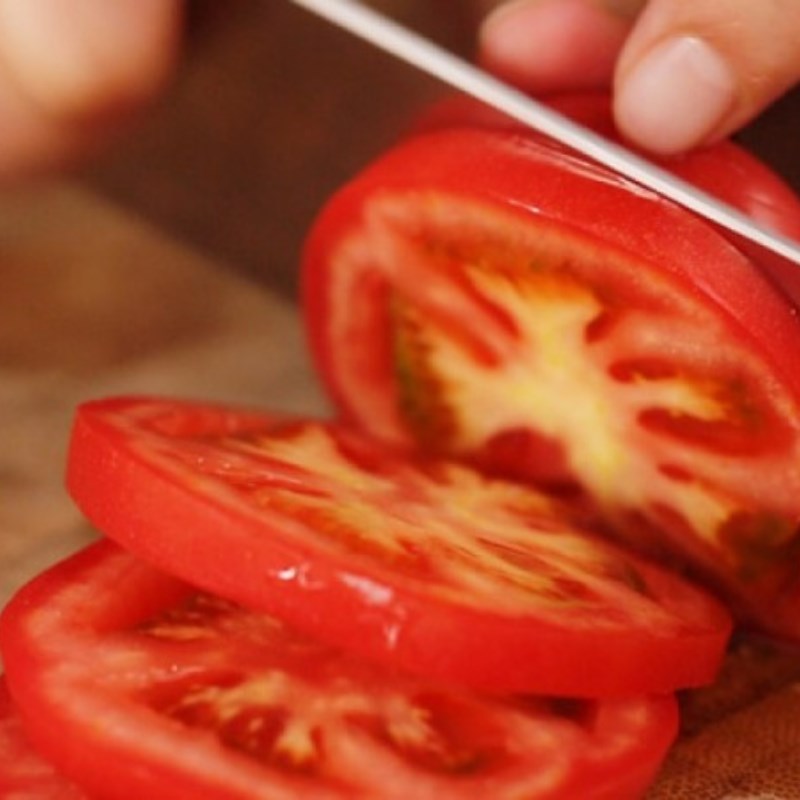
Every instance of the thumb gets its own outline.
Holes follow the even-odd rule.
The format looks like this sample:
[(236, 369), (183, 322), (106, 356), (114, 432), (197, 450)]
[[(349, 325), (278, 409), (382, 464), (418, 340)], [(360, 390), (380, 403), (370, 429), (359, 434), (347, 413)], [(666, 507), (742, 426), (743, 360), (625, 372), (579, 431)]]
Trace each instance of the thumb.
[(667, 156), (722, 138), (743, 126), (800, 79), (800, 0), (773, 0), (769, 2), (701, 0), (652, 0), (643, 10), (620, 53), (615, 76), (615, 114), (621, 133), (641, 147)]

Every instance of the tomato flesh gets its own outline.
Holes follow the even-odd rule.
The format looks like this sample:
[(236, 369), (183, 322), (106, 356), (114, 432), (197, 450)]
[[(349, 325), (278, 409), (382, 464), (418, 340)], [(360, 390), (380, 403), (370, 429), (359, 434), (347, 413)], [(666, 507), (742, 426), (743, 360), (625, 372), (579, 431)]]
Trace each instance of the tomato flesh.
[(289, 420), (228, 407), (142, 398), (118, 398), (86, 404), (78, 412), (70, 450), (67, 483), (76, 502), (101, 531), (163, 569), (218, 594), (274, 614), (312, 635), (382, 662), (431, 677), (490, 690), (591, 697), (672, 690), (713, 680), (732, 626), (727, 612), (711, 597), (667, 570), (612, 545), (572, 518), (568, 508), (532, 488), (485, 476), (457, 462), (401, 456), (343, 426), (309, 420)]
[(11, 692), (34, 742), (51, 760), (96, 798), (168, 797), (172, 800), (264, 800), (366, 798), (427, 800), (440, 797), (617, 800), (642, 797), (676, 732), (676, 705), (669, 697), (583, 701), (487, 696), (377, 668), (290, 631), (282, 622), (199, 591), (157, 571), (107, 542), (100, 542), (62, 563), (24, 588), (6, 609), (0, 622), (0, 635)]
[(738, 250), (709, 226), (676, 206), (540, 140), (515, 131), (453, 129), (418, 135), (379, 160), (331, 200), (310, 234), (304, 264), (306, 315), (316, 360), (334, 399), (349, 421), (386, 442), (476, 461), (484, 469), (582, 497), (611, 532), (637, 547), (687, 566), (724, 593), (742, 620), (782, 635), (799, 638), (800, 474), (800, 327), (794, 306)]

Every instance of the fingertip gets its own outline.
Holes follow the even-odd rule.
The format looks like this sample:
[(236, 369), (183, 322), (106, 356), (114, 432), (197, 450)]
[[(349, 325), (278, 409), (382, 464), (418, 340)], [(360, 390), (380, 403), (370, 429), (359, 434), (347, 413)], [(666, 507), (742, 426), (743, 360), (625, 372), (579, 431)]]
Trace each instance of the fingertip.
[(797, 0), (775, 0), (769, 3), (754, 3), (750, 0), (731, 0), (724, 4), (709, 0), (686, 3), (679, 0), (649, 0), (620, 53), (615, 82), (617, 124), (623, 133), (641, 147), (659, 154), (671, 155), (717, 141), (739, 130), (800, 80), (800, 17), (797, 13)]
[(610, 85), (615, 62), (631, 23), (630, 19), (615, 15), (587, 0), (516, 0), (502, 5), (485, 20), (479, 36), (479, 59), (486, 68), (512, 83), (533, 92), (543, 92), (595, 88)]
[(615, 93), (614, 112), (620, 132), (641, 147), (662, 155), (671, 155), (688, 150), (710, 139), (731, 111), (736, 98), (736, 77), (725, 59), (706, 42), (696, 36), (678, 36), (666, 39), (651, 49), (618, 80)]

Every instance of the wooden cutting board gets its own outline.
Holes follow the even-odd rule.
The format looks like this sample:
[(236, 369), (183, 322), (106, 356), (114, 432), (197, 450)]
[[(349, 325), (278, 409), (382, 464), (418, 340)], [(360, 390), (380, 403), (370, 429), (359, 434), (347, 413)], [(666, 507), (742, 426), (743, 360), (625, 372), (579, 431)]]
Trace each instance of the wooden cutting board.
[[(307, 413), (326, 410), (308, 364), (295, 307), (261, 287), (239, 280), (225, 265), (208, 260), (75, 186), (58, 183), (0, 197), (0, 549), (0, 600), (48, 564), (95, 536), (68, 499), (62, 486), (64, 454), (73, 408), (82, 400), (117, 393), (156, 393), (246, 403)], [(737, 646), (717, 687), (684, 697), (684, 733), (648, 800), (800, 800), (800, 655), (774, 652), (751, 642)]]

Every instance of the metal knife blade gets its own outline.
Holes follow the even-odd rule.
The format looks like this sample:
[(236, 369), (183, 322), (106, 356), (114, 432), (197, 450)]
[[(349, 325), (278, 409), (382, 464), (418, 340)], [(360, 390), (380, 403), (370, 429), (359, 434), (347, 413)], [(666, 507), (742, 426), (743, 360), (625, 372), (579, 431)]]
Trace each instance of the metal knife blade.
[(742, 213), (622, 147), (568, 119), (376, 10), (356, 0), (289, 0), (294, 4), (320, 17), (401, 60), (601, 163), (633, 181), (674, 201), (732, 233), (751, 255), (766, 256), (758, 260), (778, 283), (785, 286), (787, 282), (787, 266), (791, 266), (788, 281), (797, 285), (796, 266), (800, 266), (800, 244), (786, 237), (767, 230)]

